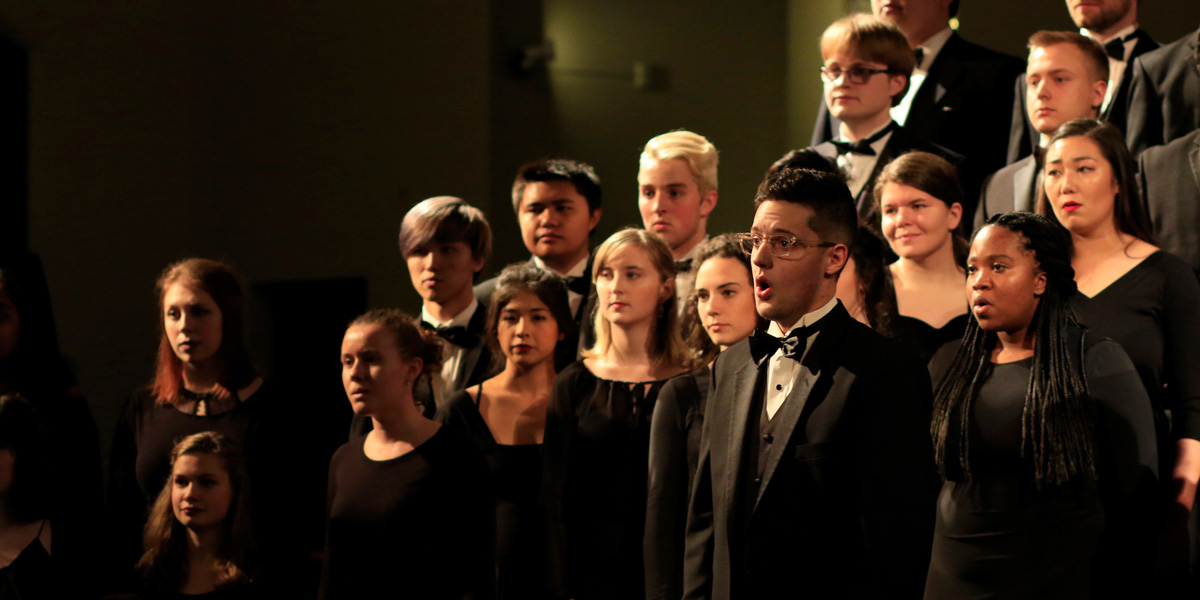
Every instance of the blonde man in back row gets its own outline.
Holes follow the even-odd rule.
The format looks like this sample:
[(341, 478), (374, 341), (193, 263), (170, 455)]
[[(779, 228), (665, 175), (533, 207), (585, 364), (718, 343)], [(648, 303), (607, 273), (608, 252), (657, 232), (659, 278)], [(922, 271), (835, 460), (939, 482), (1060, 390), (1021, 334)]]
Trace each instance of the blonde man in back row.
[(638, 178), (639, 194), (639, 209), (645, 228), (659, 236), (670, 248), (676, 263), (676, 307), (683, 307), (694, 286), (694, 273), (690, 270), (692, 257), (699, 244), (707, 239), (707, 219), (718, 203), (718, 150), (705, 137), (689, 131), (679, 130), (656, 136), (647, 143), (641, 155)]

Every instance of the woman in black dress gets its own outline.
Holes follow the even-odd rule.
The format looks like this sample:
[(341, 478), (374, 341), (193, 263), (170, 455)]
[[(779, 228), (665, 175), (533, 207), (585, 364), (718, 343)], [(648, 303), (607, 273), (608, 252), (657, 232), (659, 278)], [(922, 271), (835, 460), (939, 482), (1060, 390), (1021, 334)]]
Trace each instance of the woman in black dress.
[(188, 436), (175, 445), (170, 456), (171, 474), (150, 511), (144, 537), (145, 552), (137, 565), (143, 576), (142, 599), (182, 600), (189, 598), (209, 600), (229, 600), (257, 598), (252, 588), (254, 548), (249, 478), (247, 474), (244, 455), (231, 440), (218, 433), (203, 432)]
[(73, 596), (63, 582), (84, 575), (69, 568), (50, 553), (58, 548), (52, 545), (57, 539), (49, 501), (52, 495), (53, 472), (49, 467), (49, 447), (44, 433), (29, 402), (17, 394), (0, 394), (0, 598), (10, 598), (46, 600)]
[(452, 396), (437, 412), (436, 420), (472, 439), (483, 452), (491, 468), (496, 490), (496, 512), (495, 587), (497, 600), (535, 600), (549, 597), (546, 575), (546, 550), (545, 515), (541, 501), (542, 445), (546, 413), (555, 376), (554, 361), (556, 347), (573, 324), (565, 284), (560, 277), (528, 263), (519, 263), (502, 270), (491, 298), (485, 332), (493, 356), (503, 358), (503, 370), (494, 377)]
[(699, 441), (711, 375), (709, 368), (717, 353), (748, 337), (757, 326), (765, 326), (755, 309), (750, 261), (734, 234), (725, 234), (705, 241), (698, 247), (692, 264), (695, 284), (683, 317), (686, 340), (701, 364), (699, 368), (667, 381), (659, 393), (651, 421), (649, 467), (644, 554), (647, 600), (676, 599), (682, 596), (682, 559), (688, 495), (699, 457)]
[(80, 507), (95, 507), (103, 504), (103, 481), (97, 428), (87, 402), (77, 388), (72, 374), (59, 350), (49, 291), (40, 260), (32, 252), (14, 251), (0, 254), (0, 394), (18, 394), (26, 399), (47, 439), (46, 468), (57, 475), (47, 481), (53, 490), (48, 496), (50, 518), (54, 525), (54, 561), (76, 576), (57, 580), (58, 590), (63, 596), (86, 597), (99, 591), (95, 585), (99, 573), (95, 558), (101, 531), (99, 520)]
[[(245, 339), (243, 292), (233, 269), (216, 261), (193, 258), (169, 265), (158, 281), (161, 332), (155, 378), (151, 387), (136, 392), (124, 408), (114, 434), (110, 467), (109, 503), (113, 569), (115, 589), (127, 589), (135, 584), (132, 568), (142, 554), (142, 534), (148, 510), (170, 475), (172, 450), (179, 439), (206, 430), (220, 433), (244, 448), (251, 477), (263, 491), (281, 490), (289, 479), (284, 473), (289, 461), (273, 458), (295, 435), (287, 433), (286, 417), (296, 407), (285, 408), (262, 379), (250, 358)], [(295, 550), (286, 533), (301, 529), (287, 520), (293, 510), (260, 494), (259, 501), (272, 507), (258, 524), (266, 556), (292, 558)]]
[(1072, 261), (1080, 293), (1071, 299), (1073, 308), (1090, 330), (1118, 341), (1130, 355), (1154, 407), (1159, 427), (1160, 470), (1166, 509), (1157, 511), (1165, 520), (1158, 555), (1159, 569), (1179, 573), (1188, 567), (1188, 516), (1193, 510), (1200, 469), (1200, 324), (1195, 315), (1200, 303), (1200, 284), (1187, 262), (1153, 245), (1149, 218), (1134, 180), (1136, 166), (1117, 128), (1094, 120), (1075, 120), (1060, 126), (1047, 146), (1043, 198), (1038, 209), (1051, 220), (1062, 223), (1071, 233), (1075, 253)]
[(435, 332), (422, 330), (413, 318), (395, 310), (375, 310), (355, 319), (346, 331), (341, 351), (342, 379), (353, 413), (372, 419), (372, 431), (351, 439), (336, 451), (329, 466), (326, 546), (320, 593), (322, 599), (367, 598), (475, 599), (492, 597), (495, 503), (487, 464), (468, 438), (421, 415), (412, 394), (417, 380), (439, 370), (443, 348)]
[(962, 191), (954, 166), (939, 156), (923, 152), (909, 152), (889, 163), (876, 179), (874, 196), (878, 199), (882, 234), (897, 258), (886, 270), (894, 290), (897, 313), (890, 323), (890, 335), (907, 343), (927, 362), (942, 344), (961, 338), (969, 318), (963, 282), (966, 243), (958, 234), (962, 213)]
[(1008, 213), (995, 216), (974, 237), (967, 264), (967, 283), (973, 316), (959, 348), (944, 347), (930, 364), (936, 381), (932, 429), (937, 464), (945, 480), (939, 499), (933, 551), (925, 592), (926, 599), (1013, 598), (1090, 598), (1094, 555), (1108, 519), (1120, 520), (1128, 498), (1154, 482), (1157, 461), (1151, 408), (1133, 366), (1118, 344), (1088, 332), (1076, 322), (1068, 302), (1076, 290), (1070, 260), (1070, 240), (1067, 232), (1034, 213)]
[(594, 320), (596, 343), (584, 353), (585, 358), (567, 367), (555, 380), (546, 421), (545, 456), (552, 587), (556, 597), (583, 600), (610, 598), (625, 600), (642, 598), (645, 592), (642, 553), (645, 522), (650, 421), (657, 395), (667, 379), (687, 371), (691, 362), (676, 325), (674, 260), (663, 240), (642, 229), (625, 229), (614, 234), (597, 249), (593, 271), (598, 303)]

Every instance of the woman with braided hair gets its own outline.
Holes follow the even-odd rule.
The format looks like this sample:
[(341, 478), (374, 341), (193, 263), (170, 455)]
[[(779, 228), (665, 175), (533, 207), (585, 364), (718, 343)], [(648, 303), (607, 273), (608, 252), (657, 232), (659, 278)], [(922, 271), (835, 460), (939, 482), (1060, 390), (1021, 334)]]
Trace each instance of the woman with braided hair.
[(1107, 522), (1122, 519), (1137, 491), (1154, 487), (1157, 460), (1153, 419), (1147, 395), (1130, 360), (1117, 343), (1088, 334), (1075, 318), (1068, 301), (1076, 293), (1069, 233), (1037, 214), (1010, 213), (995, 216), (974, 236), (967, 263), (967, 286), (972, 316), (959, 348), (945, 347), (930, 362), (936, 385), (932, 426), (936, 462), (945, 481), (939, 498), (934, 543), (925, 598), (1090, 598), (1093, 577), (1093, 561)]

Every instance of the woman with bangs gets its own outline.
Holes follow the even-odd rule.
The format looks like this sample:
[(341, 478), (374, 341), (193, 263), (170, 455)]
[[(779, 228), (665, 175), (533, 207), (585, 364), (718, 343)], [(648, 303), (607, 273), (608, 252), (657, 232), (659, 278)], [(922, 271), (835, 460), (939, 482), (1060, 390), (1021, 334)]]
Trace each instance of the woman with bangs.
[(557, 347), (573, 325), (565, 281), (555, 274), (526, 262), (507, 266), (498, 277), (489, 303), (485, 335), (492, 354), (501, 363), (498, 375), (453, 395), (438, 411), (435, 419), (471, 439), (487, 458), (496, 488), (495, 592), (497, 600), (534, 600), (550, 598), (546, 583), (545, 515), (541, 501), (542, 449), (547, 408), (556, 374), (554, 366)]
[(609, 237), (597, 250), (593, 272), (598, 302), (594, 322), (596, 341), (581, 360), (567, 367), (555, 380), (545, 426), (545, 476), (549, 522), (552, 588), (556, 597), (580, 599), (607, 598), (634, 599), (644, 597), (643, 553), (650, 427), (655, 401), (666, 380), (689, 370), (691, 360), (677, 328), (674, 258), (665, 243), (650, 231), (626, 228)]
[[(1163, 498), (1150, 512), (1150, 523), (1126, 523), (1131, 535), (1145, 529), (1161, 532), (1155, 552), (1152, 539), (1141, 557), (1175, 581), (1162, 583), (1177, 586), (1186, 575), (1189, 562), (1189, 545), (1195, 548), (1196, 530), (1189, 531), (1189, 514), (1194, 518), (1197, 483), (1200, 475), (1200, 335), (1194, 311), (1200, 304), (1200, 285), (1187, 262), (1155, 246), (1145, 205), (1140, 198), (1135, 179), (1136, 166), (1120, 134), (1112, 125), (1084, 118), (1062, 124), (1047, 145), (1043, 188), (1039, 196), (1039, 212), (1070, 230), (1074, 251), (1072, 263), (1079, 292), (1070, 303), (1082, 321), (1097, 333), (1115, 339), (1129, 354), (1155, 409)], [(1151, 566), (1144, 562), (1118, 570), (1146, 573)]]
[[(126, 405), (114, 434), (110, 466), (109, 505), (115, 576), (124, 577), (141, 553), (140, 534), (146, 521), (146, 513), (171, 473), (172, 449), (180, 438), (206, 431), (219, 433), (244, 448), (252, 476), (287, 477), (279, 472), (287, 463), (276, 464), (262, 455), (285, 445), (275, 442), (286, 426), (281, 422), (286, 416), (270, 386), (266, 386), (251, 360), (245, 339), (244, 298), (237, 276), (227, 265), (211, 260), (192, 258), (170, 265), (158, 280), (160, 339), (155, 378), (151, 387), (136, 392)], [(279, 545), (287, 556), (294, 547), (275, 535), (264, 537)], [(272, 510), (273, 521), (285, 522), (289, 517)], [(117, 582), (116, 588), (127, 588), (130, 582)], [(262, 483), (263, 490), (273, 488), (266, 482)], [(299, 529), (293, 524), (284, 532)]]

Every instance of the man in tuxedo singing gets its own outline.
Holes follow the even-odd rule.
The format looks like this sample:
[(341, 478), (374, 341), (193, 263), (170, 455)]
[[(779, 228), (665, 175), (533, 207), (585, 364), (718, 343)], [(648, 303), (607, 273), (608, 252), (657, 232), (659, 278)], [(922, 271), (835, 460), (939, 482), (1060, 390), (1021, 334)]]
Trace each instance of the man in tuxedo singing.
[(854, 320), (835, 297), (837, 277), (845, 265), (857, 223), (855, 207), (845, 183), (836, 174), (786, 168), (768, 176), (758, 188), (752, 231), (740, 237), (752, 257), (757, 310), (771, 325), (719, 354), (713, 368), (710, 409), (703, 426), (700, 461), (689, 506), (685, 563), (685, 598), (920, 598), (929, 561), (938, 484), (930, 442), (931, 382), (923, 366), (895, 343)]

